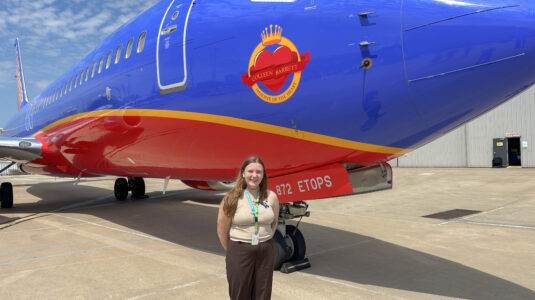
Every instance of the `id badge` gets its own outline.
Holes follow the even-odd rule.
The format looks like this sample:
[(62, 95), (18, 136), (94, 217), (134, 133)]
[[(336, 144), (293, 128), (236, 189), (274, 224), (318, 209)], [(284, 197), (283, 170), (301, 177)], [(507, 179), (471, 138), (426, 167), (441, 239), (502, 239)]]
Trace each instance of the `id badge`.
[(254, 245), (258, 245), (259, 243), (259, 236), (258, 234), (254, 234), (253, 233), (252, 238), (251, 244)]

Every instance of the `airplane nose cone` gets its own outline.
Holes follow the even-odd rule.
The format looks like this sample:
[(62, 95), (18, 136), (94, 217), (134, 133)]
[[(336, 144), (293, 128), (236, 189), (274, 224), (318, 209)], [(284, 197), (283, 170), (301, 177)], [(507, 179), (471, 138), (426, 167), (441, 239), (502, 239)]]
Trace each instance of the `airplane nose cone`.
[(448, 131), (498, 105), (535, 83), (535, 26), (534, 3), (530, 0), (505, 1), (461, 0), (404, 0), (402, 23), (403, 46), (406, 76), (412, 101), (423, 122), (436, 133)]

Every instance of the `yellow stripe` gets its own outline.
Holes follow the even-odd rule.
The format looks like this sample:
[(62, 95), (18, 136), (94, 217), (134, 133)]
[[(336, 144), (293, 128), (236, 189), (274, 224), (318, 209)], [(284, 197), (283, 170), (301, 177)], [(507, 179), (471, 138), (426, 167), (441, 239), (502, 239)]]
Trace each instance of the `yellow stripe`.
[(47, 131), (58, 126), (75, 120), (95, 117), (118, 116), (128, 116), (159, 117), (199, 121), (212, 123), (247, 129), (279, 135), (303, 140), (318, 143), (345, 148), (370, 152), (389, 154), (404, 154), (414, 150), (362, 143), (344, 139), (309, 132), (283, 127), (231, 117), (200, 113), (190, 112), (161, 110), (143, 109), (128, 109), (126, 110), (100, 110), (83, 113), (70, 116), (52, 123), (41, 130), (34, 134), (34, 136)]
[(18, 219), (13, 220), (9, 222), (2, 224), (3, 225), (0, 229), (1, 230), (26, 221), (42, 217), (48, 216), (50, 214), (46, 213), (39, 213), (32, 215)]

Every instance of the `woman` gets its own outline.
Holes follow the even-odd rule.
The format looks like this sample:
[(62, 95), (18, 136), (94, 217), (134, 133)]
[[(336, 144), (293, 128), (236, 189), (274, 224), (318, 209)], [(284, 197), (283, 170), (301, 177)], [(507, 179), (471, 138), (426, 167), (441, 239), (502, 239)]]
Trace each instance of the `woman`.
[(242, 165), (234, 187), (224, 197), (219, 208), (217, 230), (218, 236), (223, 247), (226, 251), (226, 258), (227, 278), (229, 285), (229, 294), (232, 299), (271, 299), (271, 294), (274, 263), (274, 251), (272, 238), (277, 226), (279, 210), (279, 202), (275, 193), (267, 189), (267, 178), (263, 162), (259, 157), (251, 156), (245, 160)]

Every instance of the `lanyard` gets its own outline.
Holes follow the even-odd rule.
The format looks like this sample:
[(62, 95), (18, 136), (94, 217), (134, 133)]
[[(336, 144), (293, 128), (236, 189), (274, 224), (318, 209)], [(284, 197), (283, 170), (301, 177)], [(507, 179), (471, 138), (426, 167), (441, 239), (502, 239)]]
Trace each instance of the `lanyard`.
[(246, 189), (246, 196), (248, 200), (249, 204), (251, 208), (251, 211), (254, 217), (254, 222), (255, 234), (258, 234), (259, 229), (258, 226), (258, 213), (259, 199), (256, 199), (257, 201), (256, 205), (254, 205), (249, 192)]

